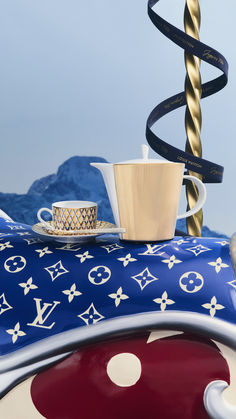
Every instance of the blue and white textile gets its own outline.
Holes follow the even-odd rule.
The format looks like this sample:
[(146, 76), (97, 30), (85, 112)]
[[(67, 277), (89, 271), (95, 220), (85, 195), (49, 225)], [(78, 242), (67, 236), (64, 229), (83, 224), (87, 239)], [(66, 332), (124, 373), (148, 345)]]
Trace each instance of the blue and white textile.
[(219, 318), (235, 324), (236, 300), (236, 284), (229, 253), (229, 244), (227, 240), (212, 238), (176, 237), (170, 241), (155, 243), (136, 244), (103, 237), (95, 242), (84, 244), (67, 244), (41, 241), (32, 231), (31, 226), (15, 223), (10, 219), (0, 218), (0, 356), (9, 353), (36, 341), (67, 330), (101, 322), (105, 319), (145, 312), (174, 310), (181, 311), (189, 311), (206, 314), (213, 318)]

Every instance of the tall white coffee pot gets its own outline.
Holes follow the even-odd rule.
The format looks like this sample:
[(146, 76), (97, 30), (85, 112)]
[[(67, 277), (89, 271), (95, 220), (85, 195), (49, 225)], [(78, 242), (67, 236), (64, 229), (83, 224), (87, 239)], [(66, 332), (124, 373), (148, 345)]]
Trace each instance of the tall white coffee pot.
[[(194, 214), (200, 210), (204, 204), (206, 197), (206, 189), (202, 182), (196, 177), (183, 175), (184, 169), (184, 163), (175, 163), (164, 160), (152, 159), (148, 159), (149, 147), (143, 143), (142, 148), (142, 159), (132, 160), (114, 164), (108, 163), (91, 163), (92, 166), (98, 168), (102, 174), (105, 184), (112, 209), (115, 222), (118, 227), (123, 227), (127, 230), (121, 237), (126, 240), (149, 241), (165, 240), (173, 238), (176, 223), (176, 219), (185, 218)], [(177, 216), (181, 187), (183, 178), (189, 179), (195, 183), (199, 192), (199, 198), (194, 208), (181, 215)]]

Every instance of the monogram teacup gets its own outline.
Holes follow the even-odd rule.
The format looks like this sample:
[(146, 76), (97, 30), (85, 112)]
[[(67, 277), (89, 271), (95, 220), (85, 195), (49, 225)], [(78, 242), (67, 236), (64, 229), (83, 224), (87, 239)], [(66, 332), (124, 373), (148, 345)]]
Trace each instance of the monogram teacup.
[[(48, 208), (42, 208), (38, 211), (37, 216), (39, 220), (47, 230), (58, 230), (63, 233), (64, 232), (81, 230), (90, 229), (96, 229), (97, 213), (97, 204), (93, 202), (89, 201), (60, 201), (52, 204), (52, 210)], [(52, 216), (52, 222), (50, 223), (45, 221), (41, 216), (42, 212), (49, 212)]]

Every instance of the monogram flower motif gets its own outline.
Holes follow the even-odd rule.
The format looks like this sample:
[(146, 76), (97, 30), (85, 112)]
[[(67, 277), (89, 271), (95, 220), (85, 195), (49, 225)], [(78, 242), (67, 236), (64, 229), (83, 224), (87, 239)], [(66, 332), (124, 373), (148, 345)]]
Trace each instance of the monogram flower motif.
[(124, 257), (116, 259), (122, 262), (123, 262), (123, 266), (126, 267), (130, 262), (134, 262), (138, 260), (134, 258), (132, 258), (130, 253), (129, 253)]
[(76, 316), (79, 317), (88, 325), (91, 324), (94, 324), (101, 320), (101, 319), (105, 317), (101, 315), (95, 308), (93, 303), (92, 303), (87, 310), (80, 315)]
[(158, 280), (158, 278), (157, 278), (151, 274), (148, 268), (146, 267), (143, 271), (136, 275), (131, 277), (133, 279), (138, 283), (142, 291), (148, 284), (149, 284), (154, 281)]
[(168, 300), (168, 295), (166, 291), (164, 291), (161, 297), (162, 298), (157, 298), (153, 300), (155, 303), (160, 304), (161, 311), (165, 311), (167, 305), (171, 305), (175, 303), (173, 300), (169, 299)]
[(0, 243), (0, 251), (2, 251), (6, 249), (7, 248), (14, 248), (12, 247), (14, 246), (10, 245), (10, 241), (4, 243)]
[(124, 248), (116, 243), (112, 243), (114, 244), (104, 245), (106, 246), (100, 246), (105, 249), (106, 249), (107, 252), (110, 253), (113, 251), (120, 250), (118, 249)]
[(4, 293), (0, 296), (0, 315), (4, 312), (10, 309), (12, 309), (12, 307), (10, 306), (6, 300)]
[(59, 276), (69, 272), (69, 271), (64, 268), (61, 262), (62, 261), (60, 261), (55, 264), (43, 269), (47, 270), (51, 277), (52, 281), (53, 281)]
[(186, 250), (191, 252), (194, 253), (195, 256), (197, 256), (202, 253), (208, 251), (212, 250), (200, 244), (198, 245), (197, 245), (194, 247), (186, 249)]
[(208, 264), (214, 267), (215, 267), (216, 274), (217, 273), (219, 273), (220, 272), (222, 268), (226, 268), (230, 266), (222, 262), (222, 259), (219, 257), (218, 257), (215, 262), (209, 262)]
[(26, 283), (19, 283), (19, 286), (23, 288), (24, 288), (24, 295), (27, 295), (31, 289), (36, 289), (39, 287), (35, 285), (32, 282), (32, 277), (30, 277)]
[(233, 281), (228, 282), (229, 285), (236, 289), (236, 280), (231, 280)]
[(229, 244), (229, 241), (223, 240), (224, 241), (214, 242), (216, 243), (222, 245), (220, 246), (225, 246)]
[(188, 240), (180, 239), (176, 241), (173, 241), (173, 243), (177, 243), (175, 244), (180, 245), (184, 243), (189, 243), (189, 241)]
[(217, 303), (217, 300), (215, 296), (211, 299), (210, 303), (206, 303), (201, 306), (211, 311), (210, 312), (210, 316), (213, 318), (215, 315), (217, 310), (221, 310), (225, 308), (223, 305)]
[(24, 268), (26, 265), (26, 261), (24, 257), (20, 256), (12, 256), (5, 261), (4, 266), (5, 270), (6, 270), (11, 273), (17, 273), (24, 269)]
[(70, 304), (73, 300), (75, 296), (83, 295), (82, 294), (82, 293), (78, 291), (76, 291), (76, 284), (74, 283), (69, 290), (66, 290), (62, 291), (64, 294), (68, 296), (68, 300)]
[(43, 257), (45, 254), (50, 254), (54, 252), (50, 251), (48, 247), (44, 247), (43, 249), (36, 249), (35, 252), (39, 253), (39, 258)]
[(202, 288), (204, 284), (204, 280), (202, 276), (197, 272), (192, 271), (184, 273), (180, 278), (179, 283), (179, 284), (182, 290), (188, 293), (193, 293), (197, 292)]
[(116, 293), (109, 294), (109, 297), (115, 300), (115, 304), (117, 308), (118, 307), (122, 299), (123, 300), (130, 298), (127, 295), (123, 294), (123, 291), (121, 286), (117, 291)]
[(20, 330), (20, 324), (21, 323), (17, 322), (14, 328), (15, 329), (10, 329), (6, 330), (7, 333), (11, 335), (12, 335), (12, 339), (13, 345), (17, 340), (19, 336), (21, 336), (19, 337), (26, 335), (26, 333), (24, 333), (24, 332)]
[(90, 256), (89, 251), (87, 251), (82, 254), (74, 255), (79, 258), (80, 258), (80, 263), (82, 263), (88, 259), (94, 258), (95, 257), (91, 255)]
[(168, 264), (168, 268), (171, 269), (172, 269), (175, 264), (183, 263), (181, 262), (183, 261), (176, 259), (175, 255), (173, 255), (168, 259), (162, 260), (161, 262)]
[(92, 268), (89, 273), (88, 276), (89, 281), (95, 285), (101, 285), (107, 282), (109, 279), (111, 275), (111, 272), (109, 268), (105, 266), (97, 266), (93, 268)]

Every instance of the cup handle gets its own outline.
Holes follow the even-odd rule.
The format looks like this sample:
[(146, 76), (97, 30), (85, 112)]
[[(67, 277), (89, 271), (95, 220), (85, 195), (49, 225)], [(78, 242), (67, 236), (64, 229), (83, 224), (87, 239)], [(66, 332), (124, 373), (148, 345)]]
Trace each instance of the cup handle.
[(183, 214), (177, 216), (177, 220), (180, 219), (186, 218), (193, 215), (199, 211), (203, 206), (206, 200), (206, 196), (207, 194), (205, 185), (200, 181), (197, 177), (188, 175), (184, 175), (183, 178), (186, 179), (193, 181), (196, 185), (198, 190), (199, 196), (197, 201), (194, 207), (188, 211)]
[(38, 220), (48, 229), (53, 229), (52, 225), (49, 224), (49, 223), (42, 219), (41, 214), (41, 213), (46, 211), (47, 212), (48, 212), (53, 216), (52, 210), (51, 210), (47, 208), (42, 208), (38, 210), (37, 215)]

